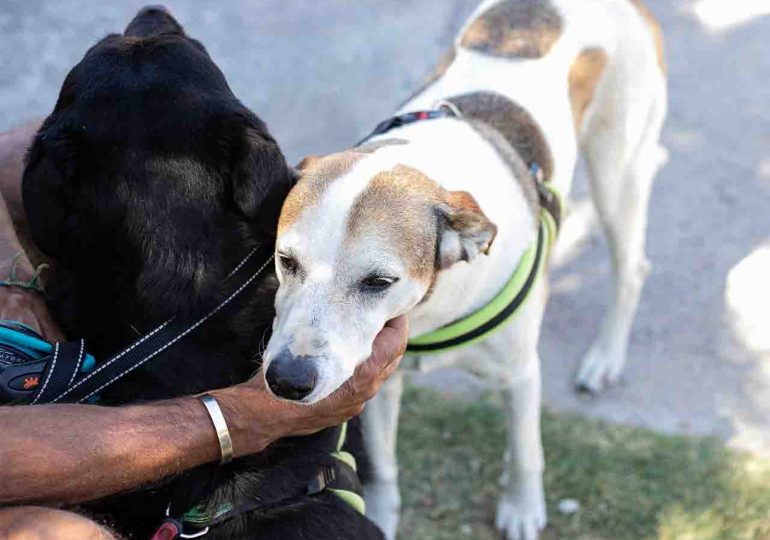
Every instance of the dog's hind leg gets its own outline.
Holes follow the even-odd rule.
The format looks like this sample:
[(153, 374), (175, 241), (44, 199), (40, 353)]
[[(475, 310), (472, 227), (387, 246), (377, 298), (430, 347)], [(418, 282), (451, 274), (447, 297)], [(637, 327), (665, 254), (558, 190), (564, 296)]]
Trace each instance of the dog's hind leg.
[(599, 391), (603, 386), (617, 381), (625, 365), (629, 336), (641, 293), (649, 268), (645, 252), (648, 205), (654, 176), (665, 161), (666, 152), (659, 143), (661, 131), (666, 112), (666, 89), (662, 74), (655, 73), (642, 85), (629, 89), (627, 95), (613, 103), (607, 114), (598, 113), (587, 128), (584, 145), (593, 196), (610, 248), (615, 283), (610, 307), (603, 321), (598, 335), (583, 360), (576, 377), (576, 384), (581, 389), (593, 392)]
[(371, 464), (371, 473), (364, 486), (364, 491), (368, 517), (378, 525), (388, 540), (395, 540), (398, 527), (401, 502), (398, 485), (398, 470), (396, 458), (397, 431), (403, 385), (403, 375), (398, 371), (382, 386), (379, 392), (367, 405), (362, 417), (365, 447)]

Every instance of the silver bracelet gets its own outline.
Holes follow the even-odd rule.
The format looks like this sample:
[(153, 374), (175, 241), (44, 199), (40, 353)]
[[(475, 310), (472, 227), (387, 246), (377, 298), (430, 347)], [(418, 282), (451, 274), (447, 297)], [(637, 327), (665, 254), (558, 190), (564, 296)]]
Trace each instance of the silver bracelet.
[(199, 397), (199, 398), (206, 408), (216, 431), (220, 447), (221, 455), (221, 459), (220, 464), (224, 465), (232, 460), (234, 456), (233, 445), (231, 437), (223, 414), (216, 399), (212, 396), (207, 394)]

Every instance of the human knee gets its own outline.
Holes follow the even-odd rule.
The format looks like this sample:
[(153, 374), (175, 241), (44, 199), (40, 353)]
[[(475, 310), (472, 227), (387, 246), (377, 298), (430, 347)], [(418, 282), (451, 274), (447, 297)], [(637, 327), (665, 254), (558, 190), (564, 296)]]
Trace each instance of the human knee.
[(0, 538), (7, 540), (114, 540), (114, 536), (101, 526), (86, 518), (73, 513), (42, 507), (17, 507), (0, 510)]

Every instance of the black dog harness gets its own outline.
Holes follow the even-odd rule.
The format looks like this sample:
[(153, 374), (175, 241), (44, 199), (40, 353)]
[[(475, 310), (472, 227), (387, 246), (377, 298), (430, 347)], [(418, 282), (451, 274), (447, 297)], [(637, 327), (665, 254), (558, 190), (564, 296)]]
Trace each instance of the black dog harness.
[[(471, 344), (484, 339), (510, 321), (525, 303), (539, 276), (543, 274), (548, 251), (555, 241), (562, 218), (562, 202), (555, 188), (546, 180), (542, 166), (534, 160), (528, 163), (529, 172), (537, 193), (540, 215), (537, 239), (523, 255), (515, 271), (503, 288), (488, 304), (470, 315), (436, 330), (409, 340), (407, 351), (414, 353), (439, 353)], [(452, 102), (456, 98), (449, 98), (436, 110), (412, 112), (394, 117), (380, 123), (371, 134), (360, 142), (360, 146), (374, 137), (383, 135), (394, 129), (418, 122), (444, 118), (465, 119), (459, 103)]]
[(224, 501), (212, 509), (203, 504), (189, 509), (179, 517), (170, 517), (176, 515), (171, 506), (166, 511), (167, 516), (149, 540), (171, 540), (197, 538), (205, 536), (211, 528), (246, 513), (257, 510), (267, 512), (291, 505), (307, 496), (315, 496), (325, 493), (332, 493), (343, 503), (351, 507), (362, 515), (365, 515), (365, 503), (361, 494), (363, 490), (357, 474), (357, 466), (354, 456), (343, 449), (347, 439), (348, 424), (344, 423), (340, 428), (335, 451), (331, 453), (329, 462), (320, 468), (307, 484), (299, 489), (293, 494), (274, 502), (252, 499)]
[(8, 386), (16, 402), (35, 404), (52, 403), (74, 403), (93, 402), (101, 391), (120, 380), (128, 374), (155, 358), (201, 326), (231, 303), (257, 279), (273, 258), (272, 246), (256, 246), (233, 270), (228, 276), (228, 280), (234, 280), (234, 284), (227, 297), (217, 306), (193, 320), (170, 319), (135, 341), (116, 354), (93, 366), (93, 360), (87, 357), (85, 340), (54, 344), (50, 356), (36, 361), (7, 367), (0, 375), (0, 385)]

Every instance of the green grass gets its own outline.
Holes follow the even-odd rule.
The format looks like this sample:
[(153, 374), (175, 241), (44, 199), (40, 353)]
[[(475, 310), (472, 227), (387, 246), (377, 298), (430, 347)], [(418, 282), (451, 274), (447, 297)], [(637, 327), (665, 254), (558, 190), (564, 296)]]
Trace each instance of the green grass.
[[(663, 436), (639, 429), (616, 426), (575, 416), (545, 412), (543, 421), (549, 525), (545, 539), (625, 539), (700, 540), (723, 539), (770, 539), (770, 464), (726, 449), (714, 439)], [(473, 402), (452, 401), (433, 393), (409, 389), (404, 399), (399, 436), (399, 457), (403, 510), (400, 530), (402, 539), (439, 540), (498, 540), (493, 525), (505, 431), (503, 411), (491, 397)], [(578, 499), (582, 509), (571, 516), (560, 515), (555, 507), (562, 498)]]

